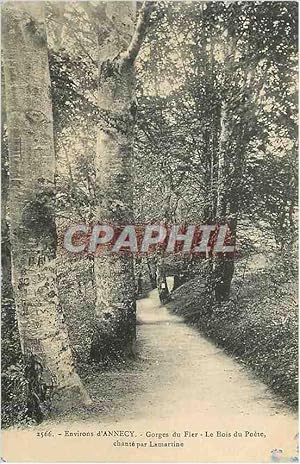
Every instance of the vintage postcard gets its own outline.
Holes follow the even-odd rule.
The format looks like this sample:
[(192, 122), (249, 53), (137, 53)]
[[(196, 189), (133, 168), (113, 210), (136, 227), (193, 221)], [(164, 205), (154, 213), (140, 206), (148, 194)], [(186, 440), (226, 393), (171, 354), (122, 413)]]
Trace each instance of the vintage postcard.
[(298, 462), (298, 326), (297, 287), (298, 167), (297, 125), (298, 3), (291, 1), (8, 1), (1, 4), (2, 190), (2, 273), (1, 462), (163, 462), (234, 463)]

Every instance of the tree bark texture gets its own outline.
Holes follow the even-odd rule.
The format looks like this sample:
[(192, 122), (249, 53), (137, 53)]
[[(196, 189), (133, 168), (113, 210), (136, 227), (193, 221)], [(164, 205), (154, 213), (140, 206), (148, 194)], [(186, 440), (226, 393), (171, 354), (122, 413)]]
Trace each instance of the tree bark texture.
[(35, 418), (41, 421), (50, 404), (55, 409), (64, 409), (80, 402), (90, 402), (75, 369), (72, 354), (62, 312), (59, 306), (56, 275), (56, 228), (54, 216), (55, 192), (55, 160), (52, 113), (46, 32), (43, 2), (7, 2), (3, 8), (4, 67), (10, 172), (10, 188), (9, 209), (11, 224), (10, 231), (12, 258), (12, 277), (16, 308), (16, 312), (22, 351), (24, 355), (28, 385), (28, 406)]
[[(220, 127), (219, 150), (218, 175), (217, 200), (217, 219), (225, 219), (227, 214), (231, 215), (229, 199), (231, 186), (228, 183), (228, 172), (230, 141), (229, 118), (227, 104), (223, 102), (220, 113)], [(231, 283), (234, 272), (234, 256), (221, 256), (221, 255), (214, 258), (214, 269), (213, 273), (214, 279), (215, 294), (216, 300), (220, 303), (229, 299), (230, 295)], [(236, 219), (231, 219), (229, 226), (230, 226), (234, 242), (235, 242), (236, 228)]]
[[(104, 47), (99, 46), (99, 67), (100, 71), (99, 80), (98, 102), (100, 112), (103, 116), (99, 122), (96, 158), (96, 180), (99, 197), (98, 217), (99, 221), (121, 225), (133, 223), (133, 186), (132, 169), (133, 133), (136, 109), (134, 60), (125, 55), (123, 51), (129, 47), (134, 28), (135, 7), (133, 2), (108, 2), (106, 16), (113, 17), (116, 24), (123, 18), (124, 26), (117, 40), (113, 37)], [(136, 323), (136, 291), (133, 256), (117, 253), (102, 253), (95, 257), (95, 274), (97, 298), (96, 305), (97, 324), (91, 349), (91, 360), (106, 363), (109, 359), (131, 356), (135, 355)]]

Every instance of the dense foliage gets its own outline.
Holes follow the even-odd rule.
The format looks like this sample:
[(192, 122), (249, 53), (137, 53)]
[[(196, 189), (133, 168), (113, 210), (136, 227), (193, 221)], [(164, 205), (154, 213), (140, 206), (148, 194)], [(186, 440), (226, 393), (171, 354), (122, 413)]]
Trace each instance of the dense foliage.
[(283, 256), (275, 255), (265, 268), (247, 273), (243, 276), (236, 277), (233, 282), (231, 300), (222, 305), (212, 304), (205, 291), (202, 278), (198, 277), (185, 284), (173, 293), (173, 302), (169, 305), (176, 313), (182, 315), (203, 333), (211, 338), (243, 364), (249, 367), (285, 401), (296, 409), (298, 402), (298, 329), (297, 285), (297, 270), (295, 266), (295, 257), (291, 255)]

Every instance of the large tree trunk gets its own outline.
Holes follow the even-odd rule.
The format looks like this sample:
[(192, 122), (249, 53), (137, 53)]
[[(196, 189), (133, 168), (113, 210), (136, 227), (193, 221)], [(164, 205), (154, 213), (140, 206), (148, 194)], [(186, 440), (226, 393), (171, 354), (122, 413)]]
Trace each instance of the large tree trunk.
[(22, 351), (24, 355), (29, 388), (29, 408), (38, 421), (42, 419), (49, 403), (55, 409), (64, 409), (81, 402), (90, 402), (75, 369), (67, 332), (58, 300), (56, 274), (56, 227), (53, 213), (55, 190), (55, 155), (54, 151), (52, 109), (49, 90), (50, 86), (46, 32), (42, 3), (20, 2), (7, 2), (3, 8), (4, 67), (10, 171), (10, 199), (9, 208), (11, 223), (10, 230), (12, 254), (12, 276), (16, 307), (16, 312)]
[[(107, 2), (106, 7), (106, 17), (112, 17), (118, 29), (117, 39), (110, 37), (106, 45), (99, 47), (100, 68), (98, 101), (100, 112), (103, 116), (99, 125), (96, 159), (96, 181), (101, 200), (98, 209), (98, 217), (100, 221), (122, 224), (133, 224), (133, 192), (132, 163), (133, 135), (136, 107), (134, 62), (140, 47), (147, 23), (148, 16), (147, 9), (142, 10), (132, 39), (129, 44), (130, 33), (134, 32), (135, 6), (133, 2)], [(108, 252), (95, 257), (95, 274), (97, 297), (96, 305), (97, 325), (91, 349), (91, 360), (106, 363), (109, 359), (135, 355), (136, 323), (136, 292), (133, 259), (132, 255), (112, 254)]]

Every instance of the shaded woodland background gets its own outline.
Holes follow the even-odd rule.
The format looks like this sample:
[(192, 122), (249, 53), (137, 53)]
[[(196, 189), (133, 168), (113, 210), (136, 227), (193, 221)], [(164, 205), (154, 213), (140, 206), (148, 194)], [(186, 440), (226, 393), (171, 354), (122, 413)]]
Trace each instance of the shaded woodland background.
[[(138, 299), (157, 286), (162, 301), (242, 362), (248, 365), (289, 404), (295, 408), (297, 401), (297, 265), (296, 261), (297, 177), (297, 4), (293, 2), (262, 2), (208, 3), (158, 2), (150, 16), (148, 28), (136, 65), (136, 102), (130, 109), (134, 114), (135, 124), (133, 139), (132, 175), (134, 220), (140, 223), (170, 222), (177, 223), (204, 223), (224, 216), (233, 222), (240, 253), (235, 260), (195, 259), (188, 257), (159, 255), (135, 260), (134, 269), (136, 294)], [(114, 1), (103, 16), (103, 3), (91, 2), (74, 3), (54, 2), (46, 4), (47, 39), (53, 111), (55, 149), (57, 166), (55, 219), (58, 235), (71, 223), (95, 221), (102, 194), (96, 179), (95, 163), (98, 128), (108, 116), (98, 105), (99, 79), (99, 49), (103, 57), (109, 41), (120, 50), (127, 46), (132, 18), (120, 14), (119, 4)], [(118, 368), (127, 362), (127, 357), (117, 349), (103, 327), (99, 330), (95, 309), (97, 285), (93, 258), (69, 256), (58, 247), (56, 260), (59, 301), (64, 313), (72, 351), (78, 371), (88, 385), (88, 370)], [(11, 276), (10, 253), (10, 213), (7, 203), (10, 176), (5, 97), (5, 79), (2, 79), (2, 276), (2, 422), (4, 426), (39, 421), (47, 414), (47, 403), (37, 406), (38, 412), (29, 409), (28, 402), (32, 388), (20, 346)], [(103, 355), (96, 359), (91, 354), (95, 332), (99, 338)], [(166, 276), (174, 275), (174, 289), (167, 289)]]

